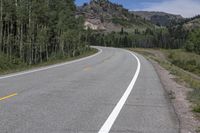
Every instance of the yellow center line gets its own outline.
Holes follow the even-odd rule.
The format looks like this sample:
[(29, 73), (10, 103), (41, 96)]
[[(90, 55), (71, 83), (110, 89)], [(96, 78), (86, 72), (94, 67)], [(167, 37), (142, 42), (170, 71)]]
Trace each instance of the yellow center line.
[(5, 96), (1, 98), (0, 97), (0, 101), (13, 97), (19, 94), (15, 93), (13, 93), (13, 94), (6, 96)]
[(87, 68), (86, 66), (83, 70), (85, 71), (89, 71), (91, 68), (89, 65)]

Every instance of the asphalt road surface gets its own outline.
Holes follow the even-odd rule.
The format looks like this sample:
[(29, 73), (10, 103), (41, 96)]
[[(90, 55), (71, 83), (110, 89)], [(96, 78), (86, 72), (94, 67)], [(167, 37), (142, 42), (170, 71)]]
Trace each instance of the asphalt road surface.
[(100, 49), (99, 53), (89, 57), (66, 63), (10, 75), (0, 77), (0, 133), (109, 133), (179, 133), (179, 126), (177, 118), (157, 75), (152, 65), (140, 55), (121, 49), (97, 47)]

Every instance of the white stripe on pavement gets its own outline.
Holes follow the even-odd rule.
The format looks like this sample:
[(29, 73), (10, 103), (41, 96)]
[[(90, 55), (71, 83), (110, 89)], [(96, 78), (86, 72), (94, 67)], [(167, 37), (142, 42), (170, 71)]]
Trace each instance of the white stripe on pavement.
[(137, 69), (133, 78), (131, 82), (123, 95), (115, 107), (112, 112), (107, 119), (101, 128), (98, 133), (109, 133), (115, 121), (124, 105), (128, 98), (135, 84), (140, 72), (141, 65), (140, 61), (136, 55), (129, 51), (128, 52), (136, 58), (138, 65), (137, 64)]

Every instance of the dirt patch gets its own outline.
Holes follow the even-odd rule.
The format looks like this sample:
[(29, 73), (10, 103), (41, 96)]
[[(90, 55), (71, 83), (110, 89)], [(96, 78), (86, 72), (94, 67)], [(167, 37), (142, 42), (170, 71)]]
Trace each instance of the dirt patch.
[(190, 90), (191, 92), (191, 89), (177, 83), (175, 79), (177, 78), (175, 76), (170, 74), (171, 73), (162, 67), (156, 62), (152, 60), (150, 60), (152, 63), (159, 76), (164, 87), (168, 93), (171, 99), (172, 103), (180, 121), (180, 127), (181, 133), (196, 133), (198, 132), (196, 128), (200, 126), (200, 121), (197, 120), (191, 110), (191, 104), (187, 99), (187, 95)]

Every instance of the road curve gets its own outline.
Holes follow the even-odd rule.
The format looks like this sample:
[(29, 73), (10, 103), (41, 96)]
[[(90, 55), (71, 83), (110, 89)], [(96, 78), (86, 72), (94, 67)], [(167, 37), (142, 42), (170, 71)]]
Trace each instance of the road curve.
[(98, 47), (102, 51), (91, 57), (75, 61), (24, 72), (0, 77), (0, 133), (99, 133), (159, 133), (179, 133), (178, 121), (171, 105), (168, 99), (157, 75), (152, 65), (148, 61), (138, 54), (134, 54), (122, 49)]

